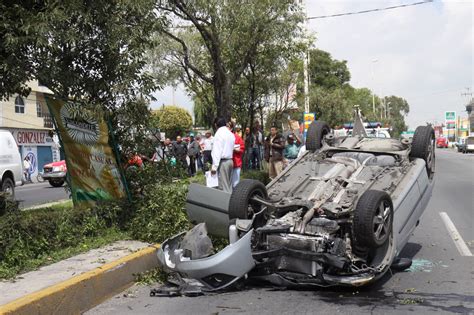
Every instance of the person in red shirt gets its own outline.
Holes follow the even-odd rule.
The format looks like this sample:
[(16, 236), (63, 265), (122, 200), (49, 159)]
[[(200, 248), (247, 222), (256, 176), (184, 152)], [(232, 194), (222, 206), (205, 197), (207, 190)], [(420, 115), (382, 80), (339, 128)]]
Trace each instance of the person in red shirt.
[(234, 134), (235, 138), (235, 142), (232, 161), (233, 159), (233, 165), (232, 180), (231, 178), (232, 183), (232, 187), (234, 187), (239, 183), (240, 179), (240, 174), (242, 166), (242, 160), (245, 150), (245, 144), (243, 140), (240, 135), (233, 130), (233, 124), (234, 123), (230, 122), (229, 127)]
[(143, 161), (139, 154), (135, 152), (133, 155), (133, 153), (129, 155), (129, 159), (127, 163), (126, 168), (133, 167), (141, 168), (143, 165)]

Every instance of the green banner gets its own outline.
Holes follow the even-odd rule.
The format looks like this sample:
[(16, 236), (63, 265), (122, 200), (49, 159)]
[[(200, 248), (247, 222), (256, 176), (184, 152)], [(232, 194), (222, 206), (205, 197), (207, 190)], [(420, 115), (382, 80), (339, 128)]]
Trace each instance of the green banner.
[(47, 96), (46, 100), (50, 111), (54, 119), (59, 136), (62, 148), (65, 154), (69, 180), (74, 203), (94, 203), (101, 200), (118, 199), (126, 196), (126, 189), (112, 148), (109, 142), (109, 128), (107, 123), (101, 115), (88, 110), (76, 103), (51, 98)]

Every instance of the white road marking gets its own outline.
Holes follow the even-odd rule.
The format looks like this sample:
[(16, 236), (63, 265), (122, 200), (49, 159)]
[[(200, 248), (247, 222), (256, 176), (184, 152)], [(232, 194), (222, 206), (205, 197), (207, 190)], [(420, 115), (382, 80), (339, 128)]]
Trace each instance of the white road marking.
[(473, 256), (470, 250), (466, 244), (458, 231), (451, 220), (446, 212), (441, 212), (439, 213), (447, 229), (457, 248), (461, 255), (462, 256)]

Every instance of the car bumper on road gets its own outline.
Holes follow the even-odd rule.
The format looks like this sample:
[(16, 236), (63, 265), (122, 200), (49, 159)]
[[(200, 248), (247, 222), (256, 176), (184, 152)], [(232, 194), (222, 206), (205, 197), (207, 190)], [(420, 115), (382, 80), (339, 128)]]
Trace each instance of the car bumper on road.
[[(164, 267), (164, 270), (178, 272), (185, 276), (198, 280), (211, 290), (216, 290), (225, 288), (244, 276), (255, 267), (255, 263), (252, 256), (251, 245), (251, 241), (253, 229), (236, 242), (229, 245), (216, 254), (208, 257), (191, 260), (189, 257), (185, 257), (185, 253), (181, 246), (184, 233), (178, 235), (164, 242), (157, 253), (160, 265)], [(222, 278), (216, 281), (212, 278)]]

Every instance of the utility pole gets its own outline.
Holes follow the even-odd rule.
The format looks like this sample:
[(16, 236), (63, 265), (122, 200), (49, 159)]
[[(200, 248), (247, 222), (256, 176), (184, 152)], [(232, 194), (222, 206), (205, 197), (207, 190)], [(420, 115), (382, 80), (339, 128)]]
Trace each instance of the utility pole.
[[(303, 61), (304, 71), (303, 76), (304, 74), (304, 108), (306, 113), (310, 112), (309, 111), (309, 78), (308, 74), (309, 54), (309, 47), (308, 47), (305, 52)], [(304, 7), (306, 17), (304, 23), (304, 33), (306, 37), (308, 32), (307, 22), (308, 24), (306, 1), (304, 0), (300, 0), (301, 5)]]
[(309, 87), (308, 68), (308, 59), (309, 55), (307, 50), (304, 57), (304, 104), (305, 112), (308, 113), (309, 111)]
[(468, 87), (465, 88), (467, 92), (463, 93), (461, 93), (461, 96), (466, 96), (467, 98), (467, 102), (469, 102), (472, 97), (473, 93), (469, 91), (472, 89)]
[(375, 106), (375, 82), (374, 67), (374, 63), (378, 62), (378, 59), (373, 59), (371, 63), (372, 77), (373, 89), (372, 93), (373, 109), (373, 113), (375, 116), (376, 111)]

